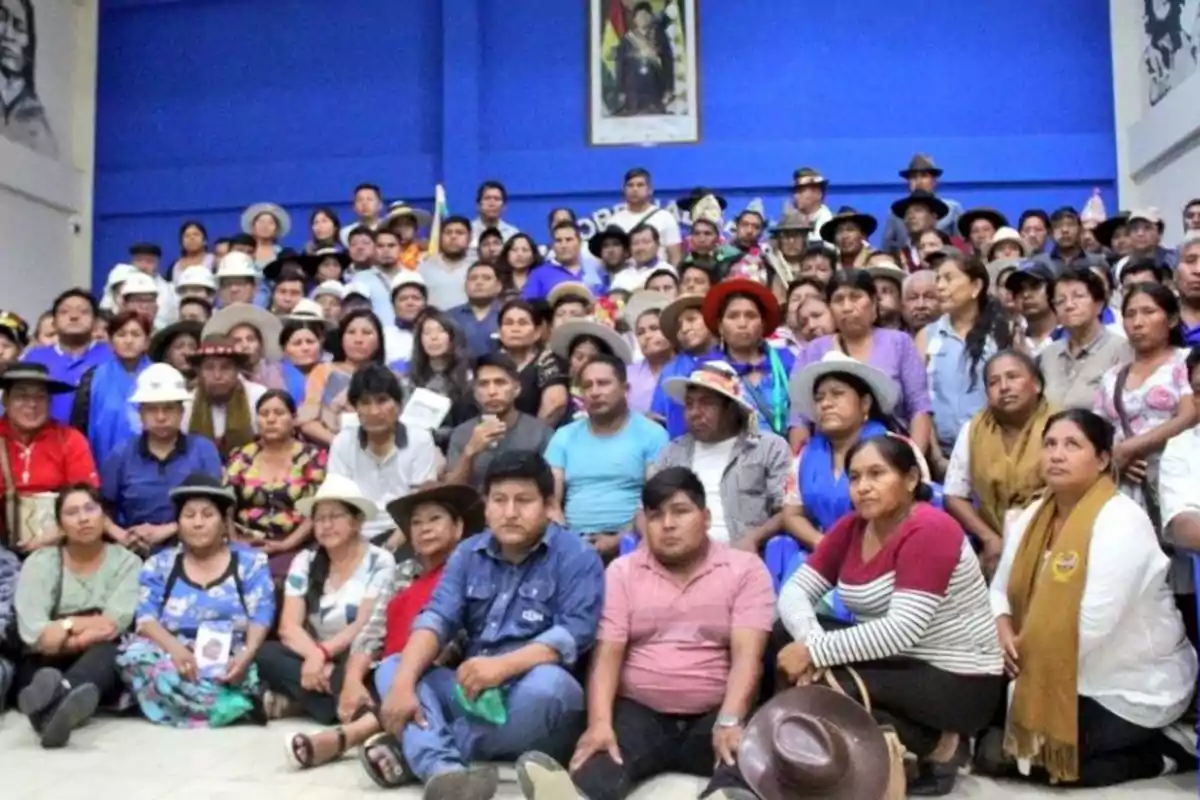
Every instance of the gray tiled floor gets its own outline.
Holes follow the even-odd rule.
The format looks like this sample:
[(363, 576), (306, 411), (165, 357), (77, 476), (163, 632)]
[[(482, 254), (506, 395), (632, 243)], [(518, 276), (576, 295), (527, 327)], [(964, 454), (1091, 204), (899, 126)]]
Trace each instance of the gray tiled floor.
[[(11, 712), (0, 718), (0, 799), (9, 800), (92, 800), (97, 797), (125, 800), (211, 800), (257, 796), (285, 796), (295, 800), (349, 800), (379, 791), (360, 770), (356, 759), (347, 758), (340, 763), (302, 773), (288, 769), (283, 755), (286, 733), (306, 727), (292, 723), (275, 723), (268, 729), (241, 727), (215, 731), (178, 731), (158, 728), (137, 720), (101, 720), (76, 733), (70, 747), (63, 751), (40, 751), (23, 717)], [(1104, 791), (1068, 793), (1073, 797), (1163, 800), (1197, 797), (1194, 774), (1124, 786)], [(960, 798), (1020, 800), (1062, 796), (1066, 793), (1014, 784), (1002, 784), (965, 777), (954, 796)], [(634, 800), (692, 800), (702, 781), (671, 775), (641, 787)], [(386, 795), (397, 800), (420, 798), (419, 790), (406, 789)], [(499, 798), (522, 797), (512, 782), (503, 784)]]

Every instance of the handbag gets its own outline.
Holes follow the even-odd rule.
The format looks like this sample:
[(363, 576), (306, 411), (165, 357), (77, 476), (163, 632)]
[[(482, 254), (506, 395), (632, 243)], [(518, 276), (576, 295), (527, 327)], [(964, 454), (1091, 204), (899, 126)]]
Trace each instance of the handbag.
[(7, 437), (0, 437), (0, 475), (4, 482), (3, 542), (10, 547), (17, 544), (19, 540), (15, 538), (18, 530), (19, 513), (18, 508), (19, 500), (9, 458)]
[[(904, 800), (907, 795), (907, 779), (904, 761), (906, 750), (894, 728), (889, 725), (880, 725), (887, 748), (889, 760), (888, 780), (885, 791), (880, 800)], [(843, 666), (854, 682), (862, 705), (870, 714), (871, 708), (870, 696), (866, 686), (858, 672), (851, 667)], [(845, 696), (849, 697), (830, 669), (825, 669), (824, 680), (829, 687)]]
[[(1140, 488), (1145, 509), (1152, 522), (1156, 533), (1165, 552), (1169, 555), (1173, 553), (1174, 548), (1163, 539), (1161, 507), (1158, 486), (1162, 448), (1146, 455), (1146, 473)], [(1113, 403), (1124, 437), (1128, 439), (1134, 436), (1123, 400), (1123, 394), (1132, 365), (1125, 365), (1118, 372), (1114, 389)]]

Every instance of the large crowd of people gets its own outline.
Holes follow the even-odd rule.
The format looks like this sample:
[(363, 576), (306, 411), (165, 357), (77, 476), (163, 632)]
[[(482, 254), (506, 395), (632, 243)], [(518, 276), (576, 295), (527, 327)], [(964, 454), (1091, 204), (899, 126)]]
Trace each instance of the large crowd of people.
[(712, 799), (950, 795), (960, 771), (1067, 786), (1103, 786), (1196, 768), (1197, 611), (1192, 551), (1200, 549), (1200, 413), (1200, 199), (1182, 210), (1187, 235), (1167, 248), (1158, 209), (1105, 213), (1097, 195), (1082, 208), (1028, 209), (1017, 219), (941, 197), (935, 160), (919, 154), (900, 173), (908, 189), (882, 220), (852, 208), (831, 211), (820, 171), (796, 169), (790, 208), (774, 226), (753, 206), (733, 216), (719, 193), (699, 187), (669, 209), (655, 203), (647, 170), (625, 173), (624, 209), (586, 243), (572, 209), (553, 209), (544, 233), (505, 222), (506, 187), (492, 180), (479, 186), (475, 219), (391, 203), (370, 183), (356, 187), (350, 224), (323, 207), (294, 235), (289, 213), (271, 202), (246, 208), (238, 235), (212, 240), (199, 220), (181, 224), (176, 259), (155, 242), (135, 242), (98, 292), (70, 287), (36, 321), (0, 311), (0, 530), (0, 706), (15, 704), (44, 748), (61, 747), (97, 713), (139, 715), (148, 723), (189, 729), (310, 718), (322, 728), (289, 736), (287, 758), (296, 769), (314, 769), (353, 751), (380, 788), (420, 782), (430, 799), (483, 800), (497, 793), (496, 762), (515, 762), (521, 790), (535, 800), (616, 800), (665, 771), (704, 776)]

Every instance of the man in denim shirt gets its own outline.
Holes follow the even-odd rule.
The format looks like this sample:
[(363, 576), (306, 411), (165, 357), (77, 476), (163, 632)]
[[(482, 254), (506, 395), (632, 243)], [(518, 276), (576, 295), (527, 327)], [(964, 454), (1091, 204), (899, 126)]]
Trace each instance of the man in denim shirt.
[[(498, 455), (486, 472), (484, 487), (488, 530), (463, 542), (454, 552), (426, 609), (417, 617), (381, 713), (384, 729), (402, 738), (402, 747), (392, 754), (404, 763), (389, 765), (424, 782), (426, 800), (484, 800), (493, 797), (498, 783), (495, 768), (470, 768), (471, 762), (514, 759), (525, 750), (542, 749), (563, 760), (568, 759), (585, 723), (584, 691), (570, 672), (595, 642), (603, 600), (604, 571), (598, 556), (578, 534), (548, 521), (555, 486), (550, 468), (540, 454), (517, 451)], [(467, 633), (466, 659), (456, 671), (441, 666), (430, 669), (440, 649), (462, 629)], [(458, 692), (469, 702), (492, 699), (491, 689), (498, 689), (508, 718), (499, 725), (465, 710)]]

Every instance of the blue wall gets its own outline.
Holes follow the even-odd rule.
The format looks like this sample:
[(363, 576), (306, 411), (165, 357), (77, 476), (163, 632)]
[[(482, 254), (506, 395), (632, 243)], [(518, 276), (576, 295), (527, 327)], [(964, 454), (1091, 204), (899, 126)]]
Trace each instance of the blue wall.
[(482, 178), (499, 177), (510, 187), (509, 219), (544, 240), (545, 215), (552, 206), (569, 205), (585, 216), (619, 201), (620, 175), (633, 164), (650, 168), (664, 203), (698, 183), (723, 189), (735, 208), (761, 195), (771, 216), (779, 215), (793, 168), (816, 165), (833, 181), (830, 205), (852, 204), (879, 216), (901, 190), (896, 171), (916, 151), (932, 153), (947, 170), (942, 191), (967, 206), (988, 203), (1014, 216), (1030, 206), (1081, 205), (1096, 185), (1115, 211), (1115, 156), (1108, 15), (1095, 13), (1095, 0), (976, 0), (739, 3), (699, 0), (701, 144), (650, 148), (590, 148), (587, 144), (586, 0), (358, 0), (343, 4), (306, 0), (101, 0), (96, 183), (96, 281), (135, 239), (154, 239), (172, 252), (180, 220), (199, 217), (214, 236), (235, 232), (241, 207), (268, 198), (289, 208), (296, 223), (290, 243), (302, 243), (310, 209), (328, 203), (348, 217), (351, 187), (364, 179), (381, 183), (388, 198), (428, 202), (435, 181), (445, 182), (452, 211), (473, 212), (474, 188)]

